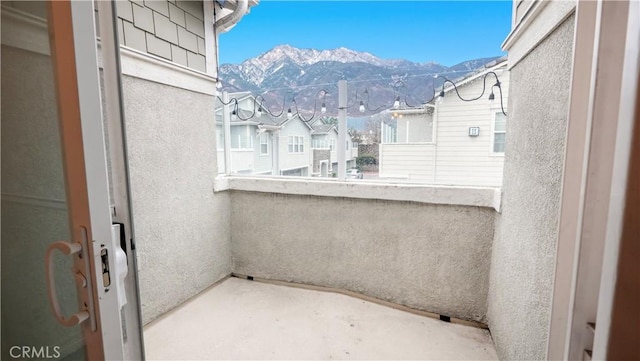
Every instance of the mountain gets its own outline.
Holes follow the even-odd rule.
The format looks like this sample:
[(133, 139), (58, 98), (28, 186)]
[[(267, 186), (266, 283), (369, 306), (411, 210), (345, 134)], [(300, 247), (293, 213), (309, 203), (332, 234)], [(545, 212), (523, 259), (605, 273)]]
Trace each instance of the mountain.
[(293, 95), (301, 112), (307, 114), (318, 108), (323, 100), (321, 90), (326, 90), (329, 94), (324, 98), (329, 114), (335, 115), (337, 111), (337, 81), (345, 78), (348, 83), (348, 96), (350, 108), (349, 113), (357, 116), (360, 100), (369, 106), (365, 115), (374, 113), (391, 105), (397, 95), (410, 106), (418, 105), (432, 98), (435, 87), (440, 87), (444, 79), (434, 74), (442, 74), (450, 79), (460, 78), (498, 57), (475, 59), (463, 62), (450, 67), (444, 66), (435, 62), (417, 63), (402, 59), (382, 59), (366, 52), (360, 52), (345, 48), (339, 48), (331, 50), (301, 49), (286, 45), (280, 45), (254, 58), (249, 59), (239, 64), (224, 64), (220, 66), (219, 75), (223, 85), (222, 90), (230, 92), (250, 91), (254, 94), (262, 94), (269, 109), (278, 113), (283, 107), (283, 99), (287, 95), (287, 108)]

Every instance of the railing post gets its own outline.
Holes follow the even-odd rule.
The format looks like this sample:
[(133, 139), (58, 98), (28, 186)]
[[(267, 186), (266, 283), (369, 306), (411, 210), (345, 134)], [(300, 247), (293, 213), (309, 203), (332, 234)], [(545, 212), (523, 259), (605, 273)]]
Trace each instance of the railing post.
[(231, 147), (230, 114), (229, 95), (227, 92), (223, 92), (222, 96), (223, 104), (223, 110), (222, 112), (223, 116), (224, 138), (224, 148), (225, 170), (225, 174), (230, 176), (231, 172)]
[(339, 80), (338, 85), (338, 142), (337, 146), (338, 166), (338, 180), (345, 180), (346, 176), (346, 158), (347, 112), (347, 84), (346, 80)]

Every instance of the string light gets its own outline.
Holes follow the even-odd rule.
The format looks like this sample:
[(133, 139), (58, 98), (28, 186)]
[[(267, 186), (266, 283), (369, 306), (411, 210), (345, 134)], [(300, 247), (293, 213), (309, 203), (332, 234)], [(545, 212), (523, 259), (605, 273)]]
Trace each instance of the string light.
[[(315, 96), (315, 102), (312, 115), (306, 120), (300, 112), (295, 97), (292, 96), (289, 107), (286, 106), (288, 94), (293, 93), (292, 89), (287, 89), (283, 99), (282, 108), (278, 114), (272, 113), (267, 106), (264, 106), (265, 101), (261, 94), (253, 98), (254, 108), (252, 114), (246, 119), (240, 116), (240, 112), (238, 108), (238, 98), (233, 98), (227, 104), (218, 97), (224, 106), (234, 103), (234, 108), (231, 114), (232, 120), (249, 120), (254, 117), (259, 118), (266, 112), (274, 118), (278, 118), (283, 115), (286, 109), (286, 115), (287, 119), (291, 119), (296, 115), (305, 122), (310, 122), (314, 120), (316, 113), (318, 100), (322, 99), (320, 111), (324, 115), (327, 111), (325, 99), (329, 92), (324, 89), (319, 90)], [(423, 106), (434, 101), (439, 104), (444, 100), (445, 94), (444, 88), (447, 83), (451, 84), (455, 93), (460, 100), (467, 102), (476, 101), (483, 97), (487, 89), (486, 84), (487, 77), (494, 76), (497, 82), (490, 87), (490, 93), (488, 97), (490, 104), (494, 103), (496, 96), (493, 89), (497, 86), (500, 98), (500, 105), (502, 113), (507, 116), (504, 107), (501, 85), (498, 75), (494, 71), (489, 71), (483, 75), (483, 88), (481, 94), (476, 97), (470, 98), (465, 98), (460, 95), (457, 84), (449, 79), (441, 75), (444, 73), (435, 74), (435, 78), (442, 77), (444, 80), (440, 91), (436, 97), (436, 91), (434, 86), (432, 98), (422, 103)], [(406, 100), (403, 102), (399, 93), (399, 88), (407, 85), (401, 80), (396, 80), (393, 86), (395, 93), (395, 99), (391, 107), (394, 109), (399, 109), (403, 103), (404, 107), (413, 108), (418, 107), (407, 104)], [(362, 99), (358, 102), (358, 93), (356, 90), (356, 95), (355, 104), (359, 104), (358, 108), (359, 112), (363, 113), (367, 111), (377, 111), (383, 108), (390, 108), (389, 105), (382, 105), (374, 110), (369, 109), (368, 105), (369, 101), (369, 92), (365, 87), (366, 102)], [(396, 119), (403, 116), (395, 112), (393, 114)], [(303, 88), (319, 85), (296, 87)], [(321, 92), (323, 93), (321, 98), (317, 97)], [(355, 81), (349, 83), (356, 83), (364, 81)], [(296, 112), (292, 112), (294, 107)]]
[(498, 76), (494, 71), (490, 71), (483, 75), (483, 88), (481, 94), (474, 98), (465, 98), (461, 96), (459, 92), (456, 84), (452, 81), (443, 76), (444, 80), (442, 85), (442, 89), (439, 96), (438, 100), (441, 102), (444, 98), (445, 94), (444, 87), (446, 83), (450, 83), (459, 99), (465, 102), (470, 102), (478, 100), (485, 94), (486, 90), (486, 83), (487, 77), (492, 75), (496, 78), (496, 82), (491, 88), (491, 93), (488, 98), (491, 103), (495, 98), (493, 91), (493, 87), (497, 87), (500, 95), (500, 105), (502, 113), (506, 116), (508, 116), (504, 108), (501, 86), (501, 84)]
[(321, 89), (315, 94), (314, 99), (315, 97), (313, 112), (310, 118), (309, 119), (305, 119), (303, 115), (300, 113), (295, 97), (292, 99), (292, 103), (294, 104), (296, 111), (297, 114), (300, 119), (307, 123), (312, 122), (315, 117), (317, 109), (318, 94), (323, 93), (322, 99), (321, 112), (324, 113), (326, 112), (326, 108), (325, 101), (326, 95), (330, 93), (324, 89)]
[(396, 109), (398, 109), (400, 106), (400, 97), (398, 96), (396, 96), (396, 98), (393, 104), (393, 108)]

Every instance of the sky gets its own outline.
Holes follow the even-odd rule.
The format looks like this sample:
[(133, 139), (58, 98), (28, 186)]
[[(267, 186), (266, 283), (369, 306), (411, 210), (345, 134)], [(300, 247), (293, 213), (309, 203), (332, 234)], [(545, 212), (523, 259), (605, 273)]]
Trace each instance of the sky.
[(512, 0), (490, 1), (407, 1), (393, 0), (379, 1), (262, 0), (233, 28), (219, 37), (220, 63), (238, 64), (247, 59), (255, 57), (280, 44), (287, 44), (300, 48), (330, 49), (344, 47), (358, 51), (365, 51), (384, 59), (405, 59), (415, 62), (435, 61), (446, 66), (451, 66), (463, 61), (484, 57), (503, 55), (500, 46), (510, 31)]

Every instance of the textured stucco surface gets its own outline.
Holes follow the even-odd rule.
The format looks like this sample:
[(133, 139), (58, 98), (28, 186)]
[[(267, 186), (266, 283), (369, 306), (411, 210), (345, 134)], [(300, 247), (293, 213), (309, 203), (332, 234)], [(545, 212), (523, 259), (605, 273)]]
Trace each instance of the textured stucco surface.
[(150, 360), (210, 360), (214, 357), (220, 360), (496, 360), (497, 356), (488, 330), (452, 323), (413, 314), (344, 295), (248, 281), (233, 277), (204, 292), (166, 316), (147, 326), (144, 331), (146, 357)]
[(140, 79), (124, 76), (123, 82), (127, 138), (129, 154), (130, 178), (139, 267), (139, 280), (144, 324), (148, 322), (198, 293), (231, 272), (229, 195), (224, 193), (213, 194), (213, 183), (216, 173), (216, 154), (213, 97)]
[(525, 58), (511, 70), (511, 78), (503, 187), (502, 214), (496, 219), (496, 236), (493, 243), (488, 312), (489, 324), (500, 358), (511, 360), (540, 360), (545, 358), (551, 303), (555, 256), (559, 215), (561, 186), (568, 110), (574, 19), (572, 15)]
[(333, 287), (352, 291), (415, 308), (468, 320), (485, 321), (489, 270), (495, 211), (491, 208), (422, 204), (403, 202), (275, 194), (253, 192), (231, 191), (231, 225), (234, 272), (258, 277)]

